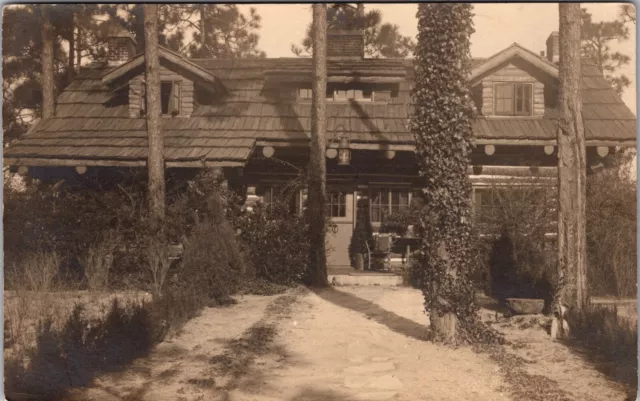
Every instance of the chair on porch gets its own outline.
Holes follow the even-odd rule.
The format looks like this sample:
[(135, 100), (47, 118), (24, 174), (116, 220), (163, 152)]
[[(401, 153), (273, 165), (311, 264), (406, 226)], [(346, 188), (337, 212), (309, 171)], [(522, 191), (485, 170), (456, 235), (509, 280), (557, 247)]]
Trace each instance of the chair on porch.
[(395, 240), (392, 234), (374, 234), (374, 248), (371, 252), (372, 270), (391, 270), (391, 257), (393, 245)]

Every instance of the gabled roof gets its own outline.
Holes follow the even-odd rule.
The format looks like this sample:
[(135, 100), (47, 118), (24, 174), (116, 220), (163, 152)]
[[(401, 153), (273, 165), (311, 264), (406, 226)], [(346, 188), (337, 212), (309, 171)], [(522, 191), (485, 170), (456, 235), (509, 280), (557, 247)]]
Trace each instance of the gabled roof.
[(555, 64), (523, 47), (517, 43), (513, 43), (512, 45), (486, 59), (472, 68), (469, 79), (472, 83), (483, 75), (515, 57), (517, 57), (531, 64), (541, 71), (542, 71), (555, 78), (558, 78), (558, 68)]
[[(215, 87), (220, 85), (218, 78), (210, 72), (178, 53), (172, 51), (163, 47), (158, 47), (158, 54), (159, 58), (184, 70), (198, 78), (202, 82), (207, 83)], [(108, 71), (102, 77), (102, 83), (107, 84), (126, 76), (142, 66), (144, 66), (145, 60), (144, 54), (139, 54), (127, 62)]]

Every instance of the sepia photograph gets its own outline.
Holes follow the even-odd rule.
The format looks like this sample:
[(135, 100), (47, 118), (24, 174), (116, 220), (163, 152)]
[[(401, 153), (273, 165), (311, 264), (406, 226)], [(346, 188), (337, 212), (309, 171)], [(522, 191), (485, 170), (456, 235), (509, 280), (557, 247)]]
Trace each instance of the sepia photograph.
[(636, 8), (633, 3), (346, 3), (115, 3), (9, 3), (2, 7), (3, 242), (3, 359), (4, 399), (15, 401), (632, 401), (638, 397)]

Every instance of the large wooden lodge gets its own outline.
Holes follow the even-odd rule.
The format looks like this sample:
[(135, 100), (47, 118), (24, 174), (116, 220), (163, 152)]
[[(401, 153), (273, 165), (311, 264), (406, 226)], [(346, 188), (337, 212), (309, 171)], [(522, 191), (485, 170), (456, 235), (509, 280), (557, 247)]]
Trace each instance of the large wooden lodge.
[[(260, 199), (268, 203), (279, 190), (299, 173), (293, 166), (303, 167), (308, 163), (311, 107), (312, 59), (306, 58), (237, 59), (233, 60), (189, 59), (166, 49), (160, 49), (162, 109), (167, 169), (200, 169), (206, 167), (221, 167), (230, 182), (241, 181), (247, 188), (247, 204)], [(356, 222), (357, 199), (369, 199), (373, 229), (379, 227), (383, 215), (408, 206), (420, 183), (414, 153), (414, 142), (409, 123), (413, 74), (412, 59), (365, 59), (363, 33), (358, 31), (328, 31), (327, 127), (328, 131), (327, 176), (331, 217), (337, 228), (331, 240), (330, 266), (349, 266), (347, 247)], [(132, 37), (118, 31), (111, 36), (108, 61), (84, 67), (75, 80), (58, 95), (54, 117), (38, 122), (27, 135), (4, 149), (4, 165), (23, 167), (62, 167), (82, 173), (88, 170), (146, 166), (147, 150), (145, 109), (144, 56), (136, 53)], [(472, 59), (470, 84), (478, 115), (473, 125), (476, 141), (469, 173), (473, 186), (476, 217), (489, 201), (488, 189), (494, 182), (510, 178), (538, 176), (555, 177), (557, 160), (554, 112), (558, 85), (558, 32), (551, 33), (543, 53), (532, 52), (516, 43), (486, 59)], [(595, 66), (584, 61), (581, 68), (583, 112), (589, 166), (599, 164), (601, 158), (621, 147), (636, 145), (636, 118)]]

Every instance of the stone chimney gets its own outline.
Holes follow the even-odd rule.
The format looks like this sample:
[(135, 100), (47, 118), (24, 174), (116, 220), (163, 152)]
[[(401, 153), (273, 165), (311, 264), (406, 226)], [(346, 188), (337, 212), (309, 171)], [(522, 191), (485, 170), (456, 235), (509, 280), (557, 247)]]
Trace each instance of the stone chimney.
[(546, 51), (548, 60), (554, 63), (559, 63), (559, 32), (553, 31), (549, 37), (546, 42)]
[(132, 34), (117, 23), (113, 23), (108, 27), (107, 34), (107, 60), (109, 66), (117, 66), (126, 62), (135, 56), (136, 50), (136, 42)]

